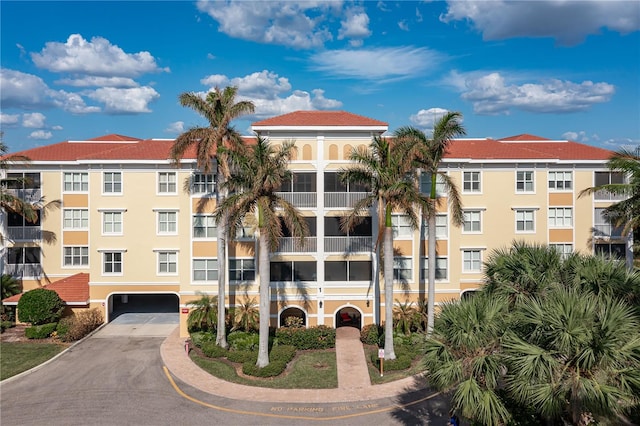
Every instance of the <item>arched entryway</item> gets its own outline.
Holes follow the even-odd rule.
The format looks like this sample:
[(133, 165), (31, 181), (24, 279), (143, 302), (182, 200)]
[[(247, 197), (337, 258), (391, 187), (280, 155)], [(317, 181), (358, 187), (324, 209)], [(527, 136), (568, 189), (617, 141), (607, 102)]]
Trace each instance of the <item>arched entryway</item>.
[(341, 308), (336, 312), (335, 317), (335, 328), (346, 326), (356, 327), (356, 328), (360, 329), (362, 324), (362, 312), (353, 306), (346, 306)]
[(307, 327), (307, 316), (305, 312), (301, 309), (297, 307), (288, 307), (281, 311), (279, 315), (279, 327)]
[(465, 290), (461, 292), (461, 297), (460, 295), (461, 300), (466, 300), (471, 298), (478, 293), (478, 290), (474, 289), (469, 289), (471, 290)]

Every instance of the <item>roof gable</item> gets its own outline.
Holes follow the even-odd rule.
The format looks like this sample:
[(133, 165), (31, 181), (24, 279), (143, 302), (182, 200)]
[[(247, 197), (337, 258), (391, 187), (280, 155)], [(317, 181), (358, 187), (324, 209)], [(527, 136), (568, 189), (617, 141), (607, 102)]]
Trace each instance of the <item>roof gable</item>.
[(284, 126), (291, 127), (304, 127), (343, 126), (347, 127), (360, 126), (382, 126), (387, 127), (388, 123), (344, 111), (297, 111), (253, 123), (252, 127)]
[[(89, 304), (89, 279), (90, 275), (87, 273), (79, 273), (44, 286), (44, 288), (55, 291), (67, 305), (72, 304)], [(16, 305), (24, 293), (21, 293), (2, 300), (2, 304)]]

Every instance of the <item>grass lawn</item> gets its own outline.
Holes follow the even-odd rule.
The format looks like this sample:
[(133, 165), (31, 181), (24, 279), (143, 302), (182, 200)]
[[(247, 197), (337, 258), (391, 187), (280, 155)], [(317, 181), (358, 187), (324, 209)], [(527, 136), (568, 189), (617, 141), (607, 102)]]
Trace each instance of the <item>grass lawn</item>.
[(411, 368), (404, 370), (384, 370), (382, 378), (380, 375), (380, 370), (370, 362), (371, 356), (377, 354), (378, 348), (376, 347), (365, 345), (364, 350), (370, 377), (372, 384), (382, 384), (398, 380), (418, 374), (424, 371), (424, 367), (423, 367), (419, 357), (413, 361)]
[(272, 388), (307, 389), (324, 389), (337, 388), (338, 384), (337, 375), (337, 369), (335, 351), (329, 350), (322, 351), (299, 351), (285, 372), (281, 376), (270, 378), (251, 378), (244, 376), (238, 376), (235, 366), (223, 359), (212, 359), (199, 354), (195, 351), (191, 352), (190, 357), (198, 366), (216, 377), (226, 381), (245, 385)]
[(36, 366), (48, 360), (65, 349), (68, 345), (52, 343), (18, 342), (4, 342), (0, 344), (0, 381), (11, 377)]

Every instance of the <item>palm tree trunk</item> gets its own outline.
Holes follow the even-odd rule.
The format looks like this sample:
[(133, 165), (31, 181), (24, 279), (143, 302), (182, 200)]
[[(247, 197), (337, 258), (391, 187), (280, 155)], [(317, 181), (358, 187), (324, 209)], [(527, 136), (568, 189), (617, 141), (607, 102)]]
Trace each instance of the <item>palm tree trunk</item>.
[(427, 234), (428, 242), (428, 291), (427, 300), (428, 304), (427, 315), (427, 336), (432, 334), (434, 326), (435, 293), (436, 254), (436, 216), (435, 212), (431, 212), (428, 217), (428, 236)]
[(384, 358), (387, 360), (391, 360), (396, 359), (394, 348), (393, 333), (393, 252), (393, 241), (392, 226), (385, 226), (384, 231), (384, 240), (383, 244), (384, 248), (384, 271), (385, 293), (385, 354)]
[[(223, 216), (219, 224), (217, 224), (217, 245), (218, 267), (218, 308), (217, 325), (216, 344), (221, 347), (227, 349), (228, 345), (226, 338), (226, 282), (227, 278), (226, 269), (227, 262), (226, 255), (227, 236), (228, 232), (226, 215)], [(226, 190), (220, 191), (220, 184), (224, 181), (224, 177), (219, 167), (218, 170), (217, 204), (218, 206), (223, 201), (226, 195)]]
[(269, 272), (269, 256), (267, 236), (258, 230), (259, 237), (258, 240), (258, 256), (259, 290), (260, 294), (259, 311), (259, 346), (258, 357), (256, 365), (261, 368), (266, 367), (269, 363), (268, 346), (270, 314), (270, 300), (269, 283), (270, 279)]

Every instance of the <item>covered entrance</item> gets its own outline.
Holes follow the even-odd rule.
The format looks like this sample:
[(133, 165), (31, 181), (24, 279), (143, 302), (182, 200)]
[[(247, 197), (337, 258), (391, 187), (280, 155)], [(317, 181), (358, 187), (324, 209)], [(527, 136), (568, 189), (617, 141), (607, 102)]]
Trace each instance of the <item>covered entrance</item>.
[(362, 316), (360, 312), (355, 308), (350, 306), (341, 308), (336, 314), (335, 320), (336, 328), (347, 326), (355, 327), (359, 329), (361, 328), (361, 324)]
[(108, 322), (112, 321), (121, 315), (131, 313), (170, 313), (179, 314), (179, 298), (177, 294), (173, 293), (124, 293), (120, 294), (113, 294), (108, 297)]

